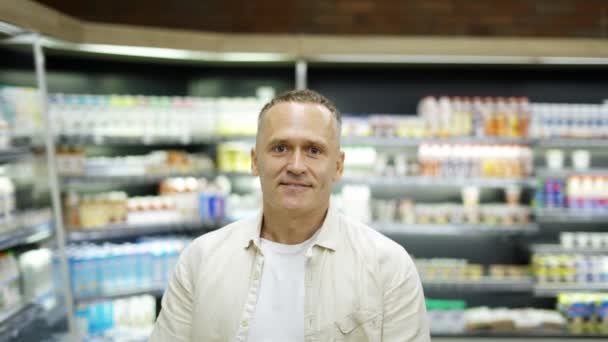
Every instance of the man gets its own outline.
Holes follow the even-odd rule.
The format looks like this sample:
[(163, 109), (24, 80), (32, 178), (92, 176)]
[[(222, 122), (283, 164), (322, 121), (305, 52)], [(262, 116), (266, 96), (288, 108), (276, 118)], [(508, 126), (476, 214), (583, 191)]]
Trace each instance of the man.
[(287, 92), (268, 103), (260, 113), (255, 148), (251, 151), (253, 175), (259, 176), (263, 195), (263, 209), (257, 217), (236, 222), (198, 238), (182, 253), (162, 302), (162, 310), (153, 331), (151, 342), (205, 341), (293, 342), (312, 341), (430, 341), (423, 291), (413, 261), (402, 247), (370, 228), (346, 217), (330, 204), (331, 185), (340, 179), (343, 170), (344, 154), (340, 149), (340, 113), (331, 102), (319, 94), (309, 90)]

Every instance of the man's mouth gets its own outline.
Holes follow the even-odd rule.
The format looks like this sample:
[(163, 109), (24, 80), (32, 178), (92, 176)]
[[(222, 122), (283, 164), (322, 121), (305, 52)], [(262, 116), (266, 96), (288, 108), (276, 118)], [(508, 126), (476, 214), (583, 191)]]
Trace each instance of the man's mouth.
[(308, 188), (312, 187), (312, 185), (307, 183), (297, 182), (280, 182), (280, 185), (283, 186), (295, 187)]

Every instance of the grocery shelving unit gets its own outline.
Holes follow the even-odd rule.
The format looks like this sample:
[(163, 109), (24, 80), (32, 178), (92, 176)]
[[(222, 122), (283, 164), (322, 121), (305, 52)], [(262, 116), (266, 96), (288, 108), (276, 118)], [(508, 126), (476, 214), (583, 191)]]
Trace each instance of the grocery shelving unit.
[[(49, 70), (42, 71), (47, 80), (51, 92), (86, 92), (99, 94), (132, 93), (179, 96), (189, 95), (194, 96), (243, 96), (252, 94), (259, 83), (263, 84), (268, 80), (277, 90), (287, 90), (294, 86), (292, 64), (269, 65), (271, 72), (260, 73), (258, 65), (241, 68), (236, 66), (249, 76), (243, 77), (233, 77), (225, 73), (235, 74), (234, 64), (207, 67), (203, 64), (193, 63), (185, 65), (174, 64), (159, 68), (158, 60), (150, 62), (144, 67), (139, 66), (140, 61), (130, 62), (129, 66), (123, 65), (123, 61), (108, 61), (93, 59), (94, 63), (78, 62), (82, 56), (64, 58), (64, 56), (47, 55)], [(143, 224), (120, 224), (92, 229), (69, 230), (61, 221), (57, 226), (65, 236), (57, 236), (62, 242), (75, 243), (100, 243), (106, 241), (134, 241), (144, 236), (179, 235), (196, 236), (227, 224), (227, 222), (194, 221), (186, 222)], [(100, 147), (107, 150), (112, 148), (135, 149), (137, 154), (146, 149), (182, 149), (188, 151), (200, 151), (213, 155), (217, 144), (224, 141), (253, 141), (252, 137), (231, 136), (207, 137), (143, 137), (87, 135), (56, 136), (51, 138), (57, 143), (74, 146)], [(60, 193), (67, 190), (107, 187), (124, 189), (137, 195), (144, 195), (167, 177), (214, 177), (221, 174), (233, 178), (244, 175), (237, 172), (199, 172), (171, 174), (156, 174), (141, 176), (60, 176), (53, 170), (56, 184), (51, 184), (56, 191), (53, 200), (57, 205), (61, 206)], [(165, 289), (159, 287), (116, 293), (111, 293), (100, 296), (73, 298), (68, 286), (66, 300), (67, 311), (74, 314), (74, 305), (82, 305), (145, 294), (150, 294), (159, 299)], [(54, 70), (68, 69), (73, 75), (79, 74), (86, 68), (96, 69), (101, 65), (102, 70), (113, 70), (111, 75), (101, 75), (93, 73), (84, 77), (96, 78), (101, 82), (90, 81), (87, 87), (73, 86)], [(109, 87), (95, 88), (106, 81), (101, 81), (103, 77), (111, 78), (116, 77), (118, 83), (106, 83)], [(146, 75), (143, 82), (137, 73), (146, 74), (153, 68), (158, 76), (151, 79)], [(208, 94), (200, 93), (210, 86), (219, 88), (216, 93)], [(223, 77), (225, 82), (218, 87), (216, 77)], [(18, 59), (14, 59), (8, 62), (17, 64), (17, 69), (22, 68)], [(70, 330), (72, 336), (76, 332), (76, 327), (71, 323)], [(53, 150), (50, 163), (54, 165), (56, 161)], [(60, 206), (56, 213), (59, 218), (63, 217)], [(259, 78), (253, 83), (245, 78)], [(168, 77), (175, 81), (167, 82)], [(66, 261), (65, 253), (61, 260)], [(69, 278), (66, 283), (70, 284)]]
[(604, 175), (608, 175), (608, 169), (600, 168), (594, 168), (586, 170), (577, 170), (570, 168), (571, 169), (554, 170), (544, 168), (536, 170), (536, 176), (546, 178), (552, 177), (559, 178), (565, 178), (571, 175), (581, 175), (579, 174), (599, 176)]
[[(3, 229), (0, 233), (0, 251), (11, 250), (18, 254), (29, 250), (34, 246), (47, 246), (52, 248), (56, 246), (56, 253), (62, 254), (63, 245), (61, 224), (57, 219), (55, 208), (43, 207), (54, 204), (52, 200), (46, 201), (33, 198), (33, 191), (41, 191), (30, 186), (18, 185), (16, 191), (27, 194), (26, 203), (20, 203), (17, 197), (17, 209), (11, 221), (3, 223)], [(43, 337), (48, 338), (64, 328), (66, 319), (70, 325), (71, 318), (57, 293), (61, 289), (55, 289), (49, 293), (33, 298), (24, 298), (22, 303), (10, 310), (0, 314), (0, 341), (11, 341), (15, 340), (24, 341), (36, 340)], [(40, 131), (29, 131), (25, 132), (15, 132), (11, 138), (13, 147), (0, 151), (0, 164), (8, 164), (27, 159), (25, 162), (32, 162), (33, 151), (41, 151), (40, 137), (34, 136), (43, 132)], [(32, 40), (24, 60), (33, 60), (35, 69), (35, 76), (26, 82), (28, 86), (37, 86), (39, 99), (42, 103), (42, 114), (43, 120), (47, 121), (44, 103), (46, 96), (46, 92), (44, 76), (44, 57), (40, 44), (39, 38), (36, 34), (15, 28), (15, 32), (7, 32), (8, 35), (30, 36)], [(42, 143), (44, 156), (50, 164), (54, 163), (53, 146), (47, 143), (53, 138), (47, 129), (46, 143)], [(54, 270), (59, 274), (67, 277), (67, 268)], [(26, 73), (30, 75), (34, 74), (30, 64)], [(70, 291), (65, 289), (63, 296), (70, 296)], [(53, 176), (51, 169), (49, 176)]]
[(40, 318), (43, 313), (40, 307), (32, 303), (28, 303), (19, 306), (8, 312), (7, 312), (0, 316), (0, 341), (10, 341), (17, 338), (38, 319)]
[(583, 292), (587, 293), (592, 292), (604, 292), (608, 291), (608, 283), (545, 283), (540, 283), (534, 286), (534, 295), (542, 297), (553, 297), (561, 293), (574, 292)]
[(176, 173), (152, 175), (123, 176), (119, 175), (115, 176), (62, 176), (61, 179), (62, 186), (65, 188), (80, 188), (102, 184), (109, 184), (122, 187), (144, 185), (158, 184), (164, 179), (171, 177), (192, 177), (211, 176), (215, 174), (214, 172), (209, 172), (203, 171), (196, 173)]
[(526, 235), (531, 235), (538, 232), (538, 226), (535, 224), (528, 224), (524, 225), (516, 224), (506, 226), (498, 225), (470, 224), (405, 224), (377, 222), (371, 222), (371, 226), (384, 234), (389, 236), (404, 235), (412, 235), (449, 236), (458, 235), (487, 236), (503, 236)]
[(16, 221), (11, 230), (0, 234), (0, 250), (5, 250), (20, 245), (37, 243), (45, 240), (49, 238), (53, 235), (52, 224), (50, 220), (49, 220), (32, 225), (25, 225), (19, 222), (19, 218), (17, 217)]
[(534, 253), (543, 254), (568, 254), (591, 255), (604, 255), (608, 254), (608, 248), (582, 248), (578, 247), (566, 248), (558, 244), (539, 244), (535, 245), (532, 245), (531, 248)]
[(359, 145), (379, 147), (417, 147), (421, 144), (425, 143), (446, 144), (452, 144), (456, 143), (461, 144), (516, 144), (529, 145), (534, 143), (533, 139), (498, 137), (485, 137), (481, 138), (471, 137), (434, 138), (405, 138), (373, 136), (365, 137), (348, 136), (342, 138), (341, 143), (344, 145)]
[(424, 280), (422, 281), (425, 291), (442, 291), (465, 292), (471, 292), (475, 293), (479, 292), (490, 293), (530, 293), (533, 289), (534, 283), (532, 278), (512, 279), (495, 279), (486, 277), (476, 280)]
[[(320, 63), (311, 63), (309, 67), (309, 86), (336, 100), (338, 108), (347, 113), (415, 113), (418, 100), (429, 94), (463, 96), (491, 95), (502, 96), (527, 94), (532, 102), (601, 103), (605, 97), (598, 85), (585, 81), (595, 79), (590, 69), (575, 75), (579, 70), (536, 67), (472, 68), (466, 66), (438, 67), (429, 66), (387, 65), (356, 63), (336, 67)], [(596, 231), (605, 229), (608, 217), (600, 213), (569, 212), (562, 209), (557, 210), (533, 209), (533, 224), (522, 231), (492, 227), (483, 230), (455, 225), (423, 227), (375, 223), (377, 228), (406, 247), (410, 253), (423, 258), (442, 257), (470, 259), (477, 263), (529, 263), (528, 247), (532, 244), (556, 244), (559, 231), (572, 230)], [(390, 193), (396, 197), (416, 200), (416, 195), (426, 199), (432, 191), (439, 202), (459, 199), (459, 194), (448, 190), (467, 185), (478, 185), (488, 197), (494, 189), (515, 185), (523, 188), (523, 201), (532, 201), (534, 191), (539, 188), (542, 178), (562, 178), (572, 173), (603, 175), (607, 165), (596, 165), (593, 159), (590, 172), (577, 172), (569, 169), (555, 173), (544, 169), (543, 150), (552, 148), (577, 149), (591, 149), (592, 155), (605, 153), (608, 141), (603, 139), (540, 139), (436, 138), (404, 139), (377, 137), (344, 137), (342, 143), (383, 148), (389, 151), (412, 151), (422, 143), (505, 144), (522, 144), (533, 149), (535, 156), (535, 176), (519, 181), (439, 179), (396, 179), (392, 177), (345, 177), (344, 183), (371, 185), (373, 195)], [(426, 297), (442, 299), (463, 298), (474, 305), (504, 306), (511, 307), (535, 306), (555, 309), (555, 291), (551, 297), (541, 296), (535, 289), (534, 283), (527, 284), (520, 292), (511, 295), (509, 300), (501, 300), (505, 295), (486, 295), (481, 289), (468, 297), (464, 291), (456, 291), (460, 284), (454, 285), (449, 280), (444, 289), (425, 281)], [(576, 336), (563, 331), (541, 333), (527, 332), (471, 333), (433, 336), (433, 341), (446, 341), (583, 340), (602, 340), (599, 336)], [(416, 157), (415, 152), (408, 152), (408, 160)], [(575, 89), (574, 83), (583, 85), (583, 89)], [(566, 155), (566, 168), (570, 161)], [(605, 68), (599, 73), (606, 74)]]
[(94, 136), (90, 135), (61, 135), (57, 137), (57, 141), (64, 144), (73, 145), (90, 145), (121, 146), (157, 146), (176, 145), (178, 146), (201, 145), (216, 143), (220, 138), (210, 137), (182, 138), (178, 137), (154, 137), (149, 139), (141, 137), (125, 137), (98, 135)]
[(346, 176), (342, 179), (342, 183), (353, 184), (364, 184), (376, 188), (410, 188), (415, 187), (422, 188), (435, 187), (456, 187), (458, 188), (469, 185), (474, 185), (483, 188), (501, 188), (513, 185), (528, 187), (532, 187), (536, 185), (536, 181), (532, 179), (471, 178), (460, 178), (440, 177), (418, 176), (390, 177), (371, 176)]
[(26, 156), (30, 154), (30, 151), (28, 147), (12, 147), (12, 148), (0, 151), (0, 163), (8, 163), (14, 161), (18, 159)]
[(574, 148), (602, 148), (608, 146), (606, 139), (594, 139), (556, 138), (551, 138), (547, 139), (541, 139), (537, 140), (536, 144), (540, 147), (545, 147), (543, 148), (551, 147)]
[(102, 301), (106, 301), (143, 295), (151, 295), (157, 297), (161, 297), (164, 292), (164, 288), (160, 287), (154, 287), (146, 289), (138, 289), (127, 291), (118, 291), (114, 293), (110, 293), (101, 295), (77, 297), (74, 299), (76, 303), (83, 305)]
[(547, 223), (564, 223), (568, 224), (587, 223), (602, 224), (608, 222), (608, 214), (604, 213), (597, 213), (584, 210), (574, 211), (576, 210), (558, 209), (546, 209), (544, 210), (538, 210), (534, 213), (538, 222)]
[(219, 228), (226, 224), (226, 222), (206, 222), (194, 221), (192, 222), (159, 223), (145, 225), (141, 224), (132, 225), (126, 224), (117, 224), (109, 226), (68, 232), (68, 240), (71, 242), (99, 242), (111, 240), (122, 240), (146, 235), (171, 234), (199, 234)]

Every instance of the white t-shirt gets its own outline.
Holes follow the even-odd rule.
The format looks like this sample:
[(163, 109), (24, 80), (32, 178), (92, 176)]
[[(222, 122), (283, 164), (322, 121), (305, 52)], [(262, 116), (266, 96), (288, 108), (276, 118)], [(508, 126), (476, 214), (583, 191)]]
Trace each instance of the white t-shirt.
[(264, 263), (260, 286), (260, 290), (248, 336), (248, 342), (304, 342), (304, 319), (305, 273), (306, 253), (309, 247), (313, 244), (317, 234), (308, 240), (296, 245), (286, 245), (263, 239), (260, 246), (264, 256)]

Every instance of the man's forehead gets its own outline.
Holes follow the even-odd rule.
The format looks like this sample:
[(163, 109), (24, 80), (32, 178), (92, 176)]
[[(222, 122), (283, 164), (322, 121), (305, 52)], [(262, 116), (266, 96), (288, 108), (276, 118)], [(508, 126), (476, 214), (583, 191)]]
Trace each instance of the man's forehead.
[(292, 101), (288, 102), (282, 102), (275, 105), (268, 109), (266, 113), (265, 112), (265, 117), (269, 117), (272, 115), (276, 115), (285, 114), (289, 112), (293, 112), (297, 113), (304, 112), (308, 112), (322, 114), (331, 117), (332, 115), (331, 111), (323, 105), (317, 103), (301, 102), (295, 102)]
[(333, 114), (330, 110), (323, 105), (315, 103), (285, 102), (274, 105), (266, 111), (258, 129), (258, 134), (262, 132), (262, 136), (257, 136), (267, 144), (272, 141), (281, 140), (291, 140), (298, 139), (302, 141), (307, 138), (320, 144), (328, 146), (333, 144), (336, 139), (336, 131), (338, 126)]
[(292, 124), (304, 126), (310, 125), (314, 125), (319, 128), (324, 128), (331, 129), (334, 125), (333, 115), (327, 108), (322, 105), (313, 103), (303, 103), (288, 102), (278, 104), (270, 108), (264, 115), (262, 125), (276, 128), (276, 125), (287, 124)]

